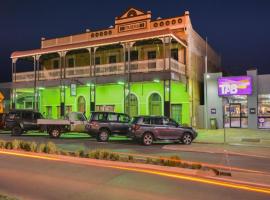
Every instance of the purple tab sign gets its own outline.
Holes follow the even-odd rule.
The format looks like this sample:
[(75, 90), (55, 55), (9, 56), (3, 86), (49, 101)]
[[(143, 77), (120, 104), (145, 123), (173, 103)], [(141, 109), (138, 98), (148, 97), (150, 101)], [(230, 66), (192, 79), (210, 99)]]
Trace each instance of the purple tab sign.
[(251, 95), (252, 93), (252, 78), (249, 76), (238, 76), (234, 77), (220, 77), (218, 80), (218, 95), (221, 96), (241, 95)]

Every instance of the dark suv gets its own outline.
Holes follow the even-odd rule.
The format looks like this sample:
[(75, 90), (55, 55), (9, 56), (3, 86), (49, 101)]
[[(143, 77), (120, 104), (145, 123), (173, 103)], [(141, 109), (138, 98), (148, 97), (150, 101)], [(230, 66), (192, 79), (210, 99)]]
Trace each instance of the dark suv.
[(193, 128), (189, 127), (183, 127), (173, 120), (163, 116), (139, 116), (133, 118), (131, 124), (130, 132), (129, 133), (129, 137), (133, 138), (135, 140), (139, 140), (145, 145), (150, 145), (154, 142), (152, 141), (161, 140), (170, 140), (179, 141), (185, 144), (191, 144), (192, 140), (196, 138), (197, 134), (197, 133)]
[(35, 111), (29, 110), (13, 110), (9, 112), (6, 117), (6, 128), (9, 130), (11, 130), (11, 134), (15, 136), (21, 135), (24, 132), (31, 130), (38, 130), (39, 128), (39, 126), (37, 124), (37, 119), (42, 119), (43, 117), (41, 113)]
[(110, 136), (115, 134), (120, 135), (127, 135), (129, 130), (129, 126), (130, 118), (129, 116), (123, 113), (107, 112), (92, 112), (89, 122), (86, 126), (86, 130), (92, 137), (96, 137), (97, 141), (104, 142), (108, 141), (109, 137)]

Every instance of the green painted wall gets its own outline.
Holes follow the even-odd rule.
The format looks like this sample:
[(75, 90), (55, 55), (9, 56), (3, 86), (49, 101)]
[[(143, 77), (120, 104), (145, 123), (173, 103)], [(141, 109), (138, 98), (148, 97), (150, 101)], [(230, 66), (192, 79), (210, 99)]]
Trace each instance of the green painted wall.
[[(153, 93), (157, 93), (161, 96), (162, 102), (161, 106), (162, 108), (162, 114), (164, 114), (164, 82), (162, 81), (157, 83), (153, 82), (133, 83), (131, 85), (131, 92), (137, 97), (138, 101), (138, 113), (141, 115), (149, 115), (149, 98)], [(114, 105), (115, 112), (124, 112), (124, 85), (114, 84), (108, 84), (104, 85), (96, 85), (96, 105)], [(189, 96), (186, 90), (186, 85), (182, 83), (171, 81), (171, 104), (182, 104), (182, 109), (181, 122), (184, 123), (190, 124), (190, 111)], [(60, 97), (60, 87), (55, 87), (53, 88), (47, 88), (39, 90), (40, 96), (40, 111), (46, 115), (47, 110), (46, 106), (52, 106), (52, 117), (56, 118), (59, 113)], [(71, 96), (70, 91), (70, 87), (66, 87), (66, 96), (65, 98), (66, 106), (71, 106), (73, 111), (78, 111), (78, 107), (77, 103), (80, 96), (84, 96), (86, 103), (86, 115), (89, 116), (90, 112), (90, 86), (77, 86), (77, 96)], [(166, 93), (166, 98), (167, 100), (169, 91), (167, 88)], [(22, 107), (23, 105), (18, 104), (17, 107)]]

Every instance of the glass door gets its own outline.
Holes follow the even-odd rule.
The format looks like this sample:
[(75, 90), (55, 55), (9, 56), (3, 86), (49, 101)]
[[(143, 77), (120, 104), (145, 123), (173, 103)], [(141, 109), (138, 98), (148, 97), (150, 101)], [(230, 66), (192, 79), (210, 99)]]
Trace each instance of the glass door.
[(231, 128), (241, 128), (241, 104), (239, 103), (230, 103), (229, 108), (230, 125)]

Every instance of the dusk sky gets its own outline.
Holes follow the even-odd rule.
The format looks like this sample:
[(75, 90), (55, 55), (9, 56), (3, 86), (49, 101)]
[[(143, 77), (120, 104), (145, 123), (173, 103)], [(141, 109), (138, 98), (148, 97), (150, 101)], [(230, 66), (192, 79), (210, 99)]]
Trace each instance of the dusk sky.
[(260, 74), (270, 73), (270, 56), (269, 52), (270, 41), (269, 37), (270, 33), (270, 1), (268, 0), (170, 0), (136, 0), (131, 1), (127, 0), (84, 0), (68, 1), (48, 0), (44, 1), (32, 0), (1, 0), (0, 7), (0, 82), (10, 81), (11, 77), (11, 64), (10, 55), (13, 51), (40, 48), (40, 41), (41, 37), (50, 38), (84, 32), (87, 28), (93, 30), (109, 27), (114, 24), (114, 18), (120, 15), (129, 7), (135, 7), (146, 11), (151, 9), (153, 18), (162, 17), (166, 17), (181, 16), (185, 10), (190, 11), (190, 15), (194, 29), (199, 32), (202, 37), (207, 37), (209, 42), (222, 57), (222, 68), (233, 74), (246, 74), (245, 70), (251, 67), (256, 67)]

